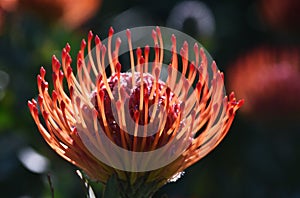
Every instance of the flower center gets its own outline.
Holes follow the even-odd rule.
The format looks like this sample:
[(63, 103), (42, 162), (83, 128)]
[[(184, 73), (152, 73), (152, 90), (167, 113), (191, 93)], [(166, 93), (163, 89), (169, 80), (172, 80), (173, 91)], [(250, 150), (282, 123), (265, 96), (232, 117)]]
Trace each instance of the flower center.
[[(180, 124), (180, 107), (181, 101), (179, 101), (173, 92), (172, 93), (165, 83), (160, 80), (156, 80), (151, 74), (145, 73), (141, 76), (140, 72), (134, 72), (134, 79), (131, 73), (120, 73), (120, 77), (116, 74), (107, 79), (108, 84), (114, 98), (111, 100), (103, 80), (99, 80), (100, 85), (97, 92), (93, 97), (95, 107), (98, 112), (98, 120), (107, 137), (116, 144), (121, 147), (131, 151), (144, 152), (154, 150), (163, 146), (171, 140), (172, 134), (176, 132)], [(99, 102), (95, 102), (100, 99), (103, 108), (100, 107)]]

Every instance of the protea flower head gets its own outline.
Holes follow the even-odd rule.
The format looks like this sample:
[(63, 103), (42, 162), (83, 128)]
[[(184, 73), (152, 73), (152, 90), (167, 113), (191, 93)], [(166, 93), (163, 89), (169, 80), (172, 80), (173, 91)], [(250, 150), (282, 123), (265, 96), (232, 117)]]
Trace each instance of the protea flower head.
[[(211, 62), (204, 49), (194, 40), (186, 36), (192, 43), (182, 40), (183, 33), (167, 28), (140, 27), (114, 34), (112, 27), (109, 31), (108, 38), (102, 41), (90, 31), (87, 43), (83, 40), (77, 58), (77, 77), (73, 72), (71, 65), (70, 47), (68, 43), (62, 51), (62, 58), (61, 63), (54, 55), (52, 59), (52, 77), (54, 88), (50, 94), (48, 83), (45, 78), (46, 70), (42, 67), (37, 78), (39, 95), (37, 101), (33, 99), (27, 103), (40, 132), (46, 141), (58, 154), (84, 171), (89, 178), (105, 184), (112, 175), (116, 176), (127, 189), (132, 189), (133, 197), (137, 197), (137, 192), (144, 193), (144, 197), (150, 196), (161, 186), (180, 174), (184, 170), (205, 156), (219, 144), (228, 131), (237, 110), (243, 104), (242, 100), (238, 101), (232, 92), (227, 98), (224, 89), (223, 74), (217, 68), (215, 62)], [(122, 58), (126, 60), (128, 54), (129, 61), (121, 64)], [(148, 188), (147, 192), (140, 190), (141, 187)], [(92, 41), (94, 37), (95, 46), (92, 50)], [(45, 127), (41, 121), (41, 117), (45, 122)], [(85, 58), (85, 50), (87, 46), (87, 55)], [(180, 42), (181, 50), (177, 49)], [(190, 51), (189, 45), (194, 45)], [(126, 67), (131, 69), (126, 73)], [(144, 45), (141, 40), (148, 42)], [(191, 55), (194, 59), (190, 60)]]

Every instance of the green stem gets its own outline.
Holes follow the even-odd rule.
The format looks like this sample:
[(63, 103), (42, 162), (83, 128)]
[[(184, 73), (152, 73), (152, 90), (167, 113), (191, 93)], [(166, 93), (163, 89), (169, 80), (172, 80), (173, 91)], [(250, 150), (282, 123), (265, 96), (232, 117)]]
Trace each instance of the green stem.
[(151, 198), (154, 194), (159, 188), (158, 186), (158, 182), (146, 182), (146, 179), (142, 177), (143, 178), (138, 178), (134, 184), (130, 184), (130, 182), (119, 179), (116, 175), (112, 175), (109, 179), (107, 183), (104, 191), (103, 198), (109, 198), (113, 197), (124, 198)]

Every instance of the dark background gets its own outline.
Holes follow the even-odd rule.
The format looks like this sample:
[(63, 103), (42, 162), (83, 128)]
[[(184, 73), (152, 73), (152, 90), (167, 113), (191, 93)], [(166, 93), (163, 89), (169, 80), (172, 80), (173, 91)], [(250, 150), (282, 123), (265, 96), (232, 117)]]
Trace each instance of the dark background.
[[(58, 156), (45, 142), (39, 133), (26, 105), (29, 99), (37, 97), (36, 78), (40, 66), (51, 69), (51, 58), (53, 54), (59, 55), (61, 50), (68, 41), (71, 45), (74, 58), (82, 38), (87, 38), (87, 34), (90, 29), (101, 37), (105, 39), (109, 27), (113, 26), (118, 31), (137, 26), (148, 25), (171, 26), (169, 20), (177, 21), (171, 15), (172, 8), (185, 1), (173, 0), (150, 1), (140, 0), (105, 0), (98, 6), (95, 15), (76, 27), (72, 27), (66, 22), (60, 22), (59, 17), (63, 12), (64, 2), (40, 7), (38, 1), (20, 1), (10, 8), (4, 6), (4, 0), (0, 0), (0, 136), (0, 191), (1, 197), (50, 197), (50, 190), (47, 178), (48, 173), (52, 181), (56, 197), (84, 197), (84, 185), (75, 172), (76, 168)], [(167, 194), (170, 198), (189, 197), (300, 197), (300, 145), (299, 114), (292, 119), (284, 119), (287, 115), (278, 118), (270, 122), (271, 113), (268, 118), (259, 116), (259, 112), (252, 112), (251, 116), (238, 112), (229, 133), (219, 146), (206, 157), (185, 171), (185, 175), (178, 181), (167, 185), (160, 190), (156, 196)], [(220, 70), (225, 71), (226, 82), (230, 81), (230, 76), (226, 76), (226, 71), (234, 63), (235, 59), (250, 50), (263, 45), (269, 45), (279, 48), (288, 46), (299, 47), (300, 40), (299, 36), (300, 18), (298, 10), (300, 6), (296, 1), (263, 0), (251, 1), (228, 0), (220, 1), (196, 1), (202, 9), (196, 10), (188, 10), (192, 13), (203, 13), (202, 19), (187, 18), (181, 26), (176, 28), (192, 36), (205, 46), (217, 63)], [(20, 157), (29, 147), (48, 159), (46, 169), (34, 173), (24, 166)], [(266, 17), (262, 8), (263, 3), (267, 4), (268, 12), (276, 13), (274, 17)], [(100, 197), (102, 185), (93, 183), (95, 193)], [(175, 16), (186, 16), (182, 8)], [(277, 97), (290, 97), (279, 92)], [(203, 20), (203, 23), (197, 23), (197, 20)], [(212, 31), (204, 31), (212, 27)], [(294, 6), (285, 6), (290, 3)]]

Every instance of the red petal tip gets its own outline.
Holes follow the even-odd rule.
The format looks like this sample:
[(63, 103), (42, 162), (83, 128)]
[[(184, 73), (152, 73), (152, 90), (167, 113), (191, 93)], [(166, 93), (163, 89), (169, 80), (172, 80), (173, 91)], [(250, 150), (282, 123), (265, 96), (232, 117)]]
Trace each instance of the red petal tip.
[(71, 48), (71, 47), (68, 42), (65, 47), (65, 48), (68, 54), (70, 52)]
[(101, 41), (98, 35), (96, 35), (95, 38), (95, 44), (98, 45), (102, 42)]
[(114, 34), (114, 30), (113, 27), (110, 27), (109, 32), (109, 34), (107, 35), (112, 36)]
[(82, 39), (81, 44), (81, 50), (84, 50), (85, 46), (86, 48), (86, 43), (85, 39)]
[(46, 73), (46, 71), (42, 66), (40, 69), (40, 74), (42, 78), (44, 78)]
[(88, 34), (88, 40), (90, 41), (93, 37), (93, 32), (90, 30)]

